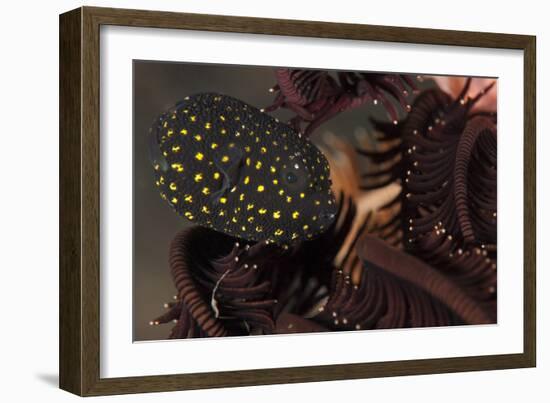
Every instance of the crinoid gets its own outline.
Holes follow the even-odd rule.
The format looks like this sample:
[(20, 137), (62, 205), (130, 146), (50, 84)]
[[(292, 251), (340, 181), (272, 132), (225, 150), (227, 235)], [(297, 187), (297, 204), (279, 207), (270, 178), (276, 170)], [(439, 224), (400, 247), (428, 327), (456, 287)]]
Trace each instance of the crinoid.
[(379, 122), (374, 123), (382, 134), (378, 140), (390, 145), (384, 152), (359, 150), (363, 154), (382, 167), (378, 171), (365, 174), (364, 190), (375, 189), (393, 182), (399, 182), (403, 190), (384, 208), (400, 207), (400, 212), (394, 215), (377, 230), (383, 239), (393, 239), (394, 243), (450, 276), (459, 284), (466, 288), (470, 296), (481, 302), (496, 319), (496, 242), (497, 160), (496, 114), (487, 112), (472, 112), (472, 108), (490, 87), (486, 88), (473, 98), (465, 98), (471, 80), (468, 79), (461, 93), (455, 100), (439, 89), (424, 91), (415, 101), (408, 116), (396, 125)]
[(232, 237), (198, 226), (181, 231), (173, 240), (169, 260), (175, 285), (178, 291), (174, 301), (165, 305), (167, 312), (150, 323), (157, 325), (175, 321), (169, 338), (206, 337), (328, 331), (452, 325), (467, 323), (490, 323), (490, 317), (462, 287), (424, 262), (390, 246), (367, 233), (374, 227), (370, 215), (365, 219), (340, 264), (335, 266), (335, 258), (342, 246), (356, 215), (355, 205), (348, 199), (341, 198), (342, 202), (336, 221), (327, 233), (312, 241), (299, 242), (286, 248), (267, 243), (242, 244)]
[(410, 75), (387, 74), (352, 72), (338, 72), (333, 76), (329, 71), (281, 68), (276, 71), (277, 84), (269, 90), (277, 93), (273, 104), (264, 109), (268, 112), (281, 108), (287, 108), (296, 114), (289, 123), (298, 131), (310, 135), (318, 126), (346, 110), (356, 108), (369, 102), (376, 104), (381, 103), (389, 115), (392, 122), (397, 120), (399, 115), (397, 110), (391, 100), (397, 100), (407, 111), (410, 107), (407, 100), (409, 92), (417, 90), (415, 82)]
[(319, 308), (319, 313), (311, 320), (332, 330), (352, 330), (453, 325), (468, 323), (482, 324), (491, 322), (490, 316), (459, 286), (447, 277), (422, 261), (402, 251), (398, 250), (376, 237), (368, 234), (359, 240), (356, 251), (363, 264), (358, 284), (353, 283), (350, 276), (340, 271), (335, 271), (330, 296), (325, 305)]
[[(330, 284), (325, 297), (315, 303), (309, 304), (313, 309), (302, 313), (287, 311), (281, 313), (276, 320), (276, 333), (296, 333), (330, 331), (365, 330), (391, 328), (425, 327), (492, 323), (493, 317), (468, 293), (466, 288), (455, 282), (451, 277), (413, 256), (368, 233), (374, 227), (370, 216), (364, 223), (363, 229), (358, 237), (354, 239), (353, 244), (341, 265), (333, 268), (330, 273)], [(352, 207), (345, 215), (345, 221), (351, 220), (355, 212)]]
[(330, 275), (335, 269), (333, 262), (349, 229), (354, 216), (354, 207), (348, 201), (346, 213), (340, 210), (337, 220), (327, 232), (314, 240), (306, 242), (297, 242), (287, 247), (265, 242), (246, 243), (236, 238), (199, 226), (195, 226), (178, 233), (172, 242), (169, 259), (173, 280), (178, 292), (174, 302), (165, 304), (167, 312), (151, 322), (152, 326), (176, 321), (169, 338), (206, 337), (259, 334), (270, 334), (282, 329), (274, 322), (285, 314), (304, 316), (327, 297), (331, 279)]
[(178, 292), (173, 303), (167, 304), (168, 312), (152, 322), (154, 324), (166, 323), (174, 319), (176, 323), (169, 338), (206, 337), (247, 334), (252, 333), (271, 333), (274, 327), (273, 316), (273, 306), (278, 302), (271, 297), (271, 285), (264, 268), (258, 264), (261, 259), (269, 259), (275, 252), (275, 246), (258, 243), (252, 246), (247, 244), (241, 245), (232, 237), (198, 226), (194, 226), (177, 234), (171, 245), (169, 260), (173, 279)]

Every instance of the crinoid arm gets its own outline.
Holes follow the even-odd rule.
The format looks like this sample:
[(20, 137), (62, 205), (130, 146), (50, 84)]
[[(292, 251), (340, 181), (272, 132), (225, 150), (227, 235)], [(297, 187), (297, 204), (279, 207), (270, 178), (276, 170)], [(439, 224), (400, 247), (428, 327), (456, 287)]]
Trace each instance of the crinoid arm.
[(265, 108), (266, 113), (281, 108), (286, 108), (296, 114), (290, 120), (291, 125), (297, 130), (308, 136), (320, 125), (346, 110), (357, 108), (368, 103), (376, 105), (380, 104), (386, 111), (392, 122), (397, 122), (399, 112), (394, 105), (395, 101), (407, 112), (410, 108), (408, 98), (411, 92), (417, 92), (416, 82), (408, 75), (350, 72), (340, 72), (334, 75), (327, 71), (281, 68), (276, 70), (277, 84), (269, 90), (276, 93), (273, 103)]

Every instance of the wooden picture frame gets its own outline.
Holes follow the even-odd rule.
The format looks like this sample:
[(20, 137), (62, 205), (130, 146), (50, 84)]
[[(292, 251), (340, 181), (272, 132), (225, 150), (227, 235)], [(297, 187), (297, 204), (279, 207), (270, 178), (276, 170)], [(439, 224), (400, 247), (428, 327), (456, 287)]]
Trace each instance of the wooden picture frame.
[[(535, 136), (536, 42), (534, 36), (316, 22), (100, 8), (84, 7), (60, 15), (60, 388), (84, 396), (302, 382), (515, 368), (536, 366), (535, 281), (535, 239), (536, 235), (535, 204)], [(110, 25), (294, 36), (509, 49), (518, 49), (524, 52), (524, 304), (523, 353), (497, 355), (317, 366), (118, 378), (100, 378), (99, 256), (100, 232), (99, 112), (100, 32), (101, 25)]]

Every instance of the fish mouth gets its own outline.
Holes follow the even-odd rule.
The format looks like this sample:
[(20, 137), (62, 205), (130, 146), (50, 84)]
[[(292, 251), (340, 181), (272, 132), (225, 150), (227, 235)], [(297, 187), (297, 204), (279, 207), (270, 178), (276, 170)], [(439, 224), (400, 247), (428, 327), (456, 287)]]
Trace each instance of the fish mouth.
[(333, 212), (328, 210), (324, 210), (319, 214), (319, 218), (323, 220), (331, 220), (335, 218), (336, 214)]
[(332, 209), (324, 209), (319, 213), (318, 217), (321, 222), (325, 225), (330, 224), (333, 222), (336, 217), (336, 211)]
[(162, 118), (158, 118), (158, 121), (154, 124), (149, 133), (148, 144), (148, 149), (149, 159), (152, 165), (154, 166), (158, 165), (160, 169), (165, 173), (168, 169), (168, 163), (161, 150), (159, 141), (158, 132), (161, 122)]

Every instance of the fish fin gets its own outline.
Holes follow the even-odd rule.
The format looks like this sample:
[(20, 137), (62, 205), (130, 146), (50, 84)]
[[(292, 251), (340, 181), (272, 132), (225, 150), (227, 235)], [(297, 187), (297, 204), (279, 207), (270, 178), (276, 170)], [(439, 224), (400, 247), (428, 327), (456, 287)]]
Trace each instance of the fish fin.
[[(222, 175), (222, 183), (220, 189), (212, 194), (212, 198), (216, 204), (219, 200), (219, 199), (232, 190), (240, 180), (242, 169), (244, 162), (243, 158), (244, 154), (240, 148), (234, 147), (230, 148), (226, 147), (217, 153), (214, 158), (214, 163), (220, 171)], [(224, 157), (228, 157), (229, 161), (224, 163)]]

